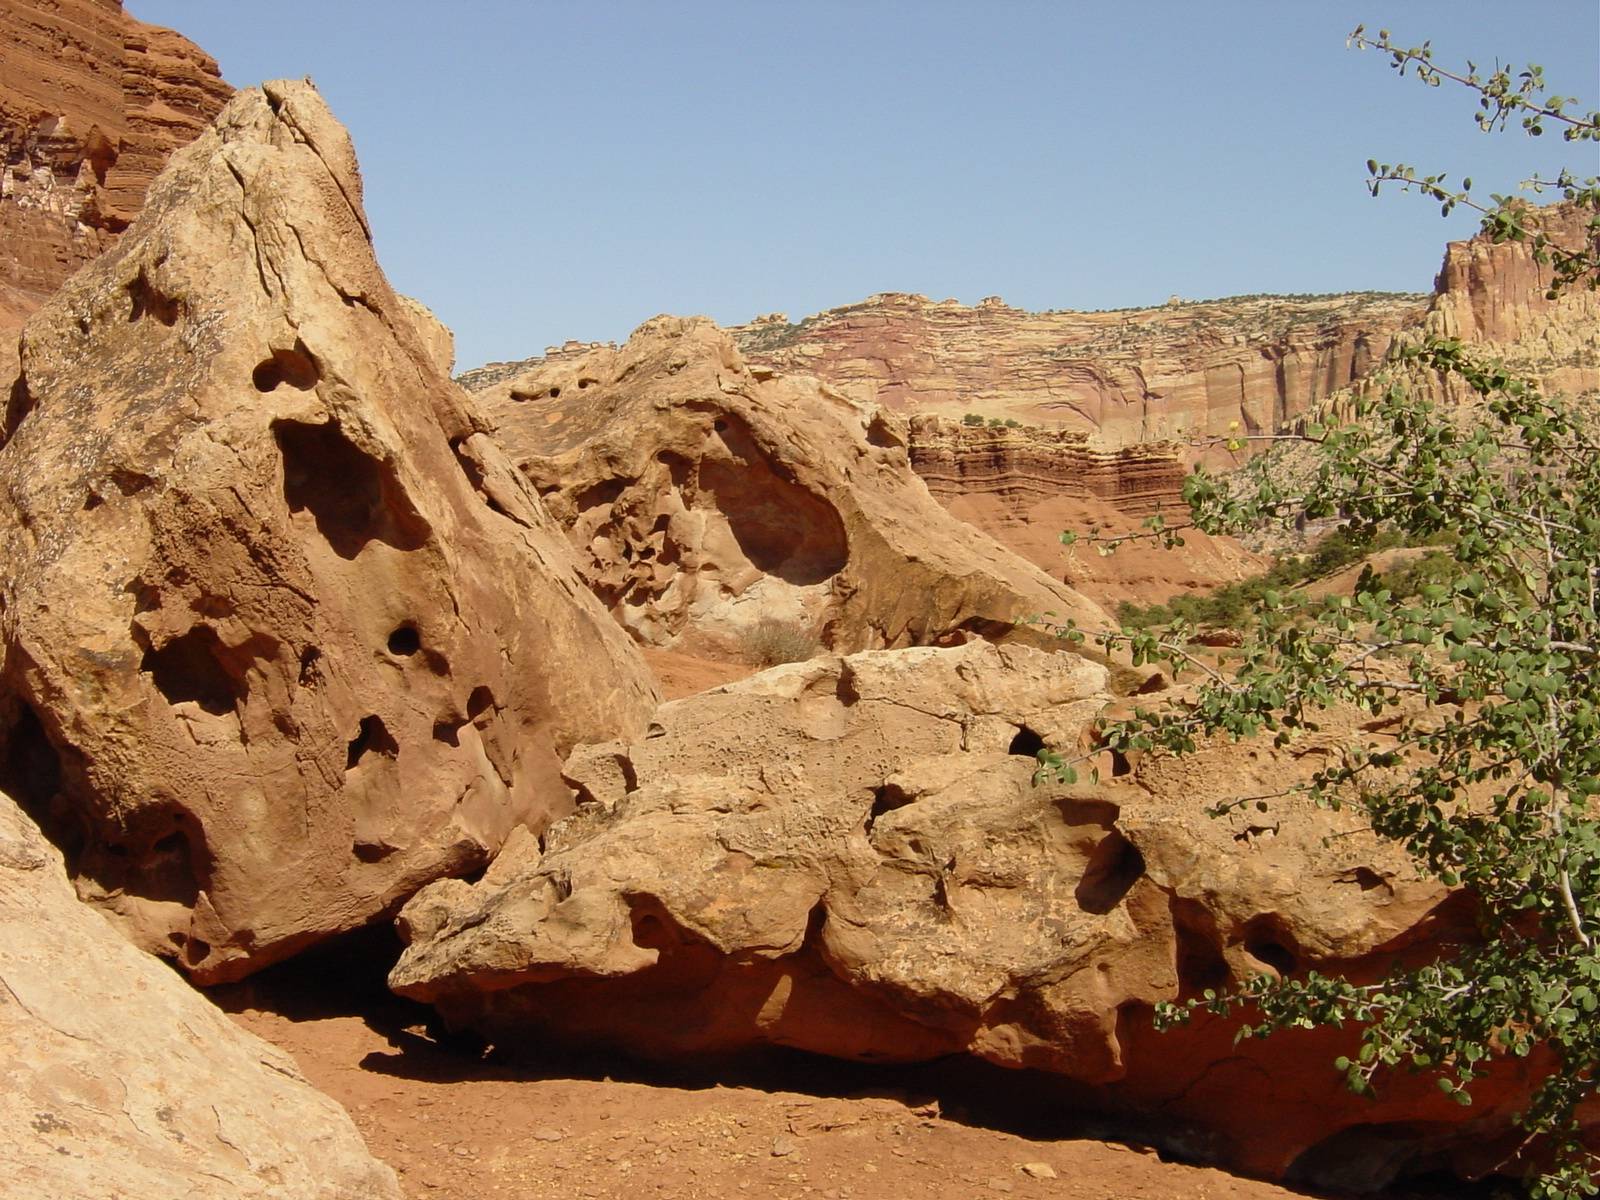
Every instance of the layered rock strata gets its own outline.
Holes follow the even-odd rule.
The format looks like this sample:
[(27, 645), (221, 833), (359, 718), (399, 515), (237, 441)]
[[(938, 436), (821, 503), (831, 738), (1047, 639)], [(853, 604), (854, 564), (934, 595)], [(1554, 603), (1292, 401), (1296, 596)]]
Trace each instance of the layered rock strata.
[(395, 1174), (370, 1156), (348, 1114), (306, 1082), (288, 1055), (242, 1030), (160, 963), (129, 945), (105, 920), (78, 902), (66, 877), (60, 854), (10, 799), (0, 794), (0, 1045), (0, 1159), (5, 1165), (4, 1194), (14, 1200), (67, 1200), (109, 1197), (193, 1197), (199, 1200), (400, 1200)]
[(1424, 296), (1363, 293), (1322, 297), (1245, 297), (1097, 313), (1025, 312), (992, 297), (974, 307), (902, 293), (886, 293), (791, 324), (779, 313), (731, 330), (749, 360), (781, 370), (810, 373), (853, 396), (898, 410), (934, 413), (956, 419), (968, 413), (1093, 433), (1110, 447), (1198, 434), (1274, 430), (1359, 377), (1383, 357), (1395, 331), (1422, 318)]
[(1351, 816), (1290, 804), (1213, 821), (1206, 801), (1280, 790), (1364, 731), (1342, 717), (1283, 752), (1264, 744), (1214, 746), (1189, 759), (1105, 760), (1103, 786), (1033, 786), (1035, 746), (1079, 746), (1104, 699), (1105, 670), (1072, 655), (975, 644), (871, 653), (794, 664), (661, 707), (647, 738), (580, 748), (565, 766), (584, 803), (540, 842), (519, 836), (476, 885), (447, 880), (417, 894), (399, 919), (408, 944), (390, 984), (510, 1049), (554, 1038), (622, 1046), (647, 1056), (703, 1056), (777, 1045), (863, 1061), (920, 1061), (959, 1053), (1060, 1078), (1064, 1097), (1102, 1112), (1132, 1113), (1177, 1142), (1251, 1172), (1371, 1188), (1423, 1159), (1477, 1170), (1523, 1092), (1526, 1064), (1497, 1065), (1467, 1112), (1424, 1080), (1386, 1079), (1378, 1104), (1346, 1093), (1330, 1062), (1350, 1044), (1337, 1030), (1233, 1044), (1233, 1026), (1213, 1019), (1167, 1035), (1154, 1031), (1151, 1007), (1263, 971), (1284, 973), (1320, 965), (1360, 978), (1383, 972), (1396, 955), (1429, 954), (1465, 928), (1447, 894)]
[(523, 365), (476, 393), (504, 445), (566, 529), (590, 585), (618, 620), (646, 645), (709, 653), (737, 653), (742, 640), (763, 623), (779, 622), (838, 650), (928, 643), (968, 628), (1006, 633), (1024, 617), (1050, 609), (1091, 622), (1105, 619), (1099, 608), (943, 510), (911, 468), (904, 423), (803, 377), (791, 378), (747, 366), (727, 335), (706, 319), (659, 318), (645, 324), (623, 348), (603, 347)]
[[(1538, 262), (1528, 242), (1494, 242), (1489, 236), (1482, 235), (1448, 245), (1427, 322), (1430, 331), (1481, 345), (1488, 353), (1505, 359), (1512, 366), (1539, 379), (1547, 390), (1574, 395), (1600, 391), (1600, 292), (1583, 284), (1568, 287), (1554, 300), (1548, 296), (1554, 277), (1550, 264)], [(1600, 249), (1600, 229), (1590, 226), (1595, 214), (1568, 203), (1535, 210), (1530, 221), (1557, 245), (1568, 250)]]
[(145, 190), (172, 151), (193, 139), (220, 110), (231, 93), (210, 56), (174, 32), (142, 23), (123, 12), (121, 0), (8, 0), (0, 6), (0, 329), (17, 325), (77, 268), (109, 247), (142, 207)]
[(908, 420), (911, 464), (937, 499), (946, 504), (960, 496), (995, 495), (1015, 504), (1059, 497), (1101, 500), (1129, 515), (1142, 517), (1158, 512), (1176, 513), (1184, 508), (1181, 493), (1187, 468), (1176, 444), (1148, 443), (1111, 450), (1093, 444), (1089, 433), (1023, 427), (972, 426), (930, 414), (916, 414)]
[(120, 918), (138, 944), (173, 956), (200, 981), (229, 979), (389, 912), (426, 881), (481, 867), (513, 828), (539, 828), (571, 803), (559, 763), (577, 742), (639, 731), (657, 699), (639, 654), (584, 587), (563, 537), (465, 395), (444, 376), (413, 312), (390, 288), (373, 256), (350, 139), (307, 83), (276, 83), (240, 94), (150, 187), (145, 211), (109, 254), (78, 274), (27, 324), (0, 441), (0, 780), (66, 849), (80, 892)]

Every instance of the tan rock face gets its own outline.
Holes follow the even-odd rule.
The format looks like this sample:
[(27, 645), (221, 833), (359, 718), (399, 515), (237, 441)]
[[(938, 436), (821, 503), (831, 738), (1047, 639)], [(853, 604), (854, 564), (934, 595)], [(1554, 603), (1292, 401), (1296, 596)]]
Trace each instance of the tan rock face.
[[(1569, 288), (1554, 301), (1546, 297), (1553, 277), (1549, 266), (1537, 263), (1526, 243), (1495, 243), (1483, 235), (1448, 245), (1427, 324), (1431, 331), (1480, 344), (1521, 371), (1540, 379), (1548, 390), (1574, 395), (1600, 389), (1600, 293), (1583, 286)], [(1595, 239), (1584, 211), (1572, 205), (1557, 205), (1538, 210), (1533, 219), (1558, 246), (1576, 250)]]
[(1174, 444), (1148, 443), (1109, 450), (1092, 444), (1089, 434), (1024, 427), (972, 426), (929, 414), (917, 414), (909, 419), (909, 449), (912, 465), (936, 498), (947, 504), (958, 496), (999, 495), (1019, 504), (1050, 498), (1096, 499), (1132, 516), (1185, 511), (1181, 492), (1187, 469), (1180, 448)]
[(1152, 1029), (1152, 1006), (1256, 973), (1335, 965), (1360, 977), (1382, 972), (1396, 955), (1427, 953), (1462, 930), (1446, 893), (1347, 815), (1284, 805), (1213, 821), (1202, 806), (1219, 799), (1276, 792), (1361, 732), (1340, 719), (1282, 753), (1265, 746), (1216, 746), (1189, 760), (1104, 761), (1104, 786), (1031, 786), (1036, 744), (1077, 745), (1103, 698), (1105, 671), (1074, 656), (984, 644), (870, 653), (787, 666), (662, 707), (646, 739), (583, 747), (566, 764), (584, 803), (539, 844), (519, 837), (475, 886), (449, 880), (418, 893), (400, 917), (409, 943), (390, 984), (512, 1048), (552, 1038), (597, 1041), (652, 1055), (704, 1055), (774, 1044), (861, 1060), (922, 1060), (957, 1053), (1059, 1076), (1071, 1102), (1142, 1118), (1149, 1128), (1252, 1172), (1374, 1185), (1405, 1165), (1384, 1140), (1404, 1130), (1408, 1153), (1454, 1155), (1464, 1167), (1506, 1129), (1525, 1077), (1507, 1066), (1466, 1115), (1425, 1080), (1386, 1080), (1380, 1104), (1348, 1095), (1330, 1062), (1351, 1044), (1332, 1032), (1233, 1044), (1233, 1026), (1212, 1020), (1166, 1035)]
[(5, 1162), (4, 1194), (14, 1200), (70, 1200), (106, 1196), (297, 1200), (398, 1200), (401, 1193), (392, 1171), (371, 1157), (346, 1112), (308, 1085), (289, 1056), (244, 1031), (162, 965), (128, 944), (106, 921), (76, 900), (58, 852), (8, 797), (0, 795), (0, 1045), (0, 1161)]
[(216, 115), (231, 94), (212, 58), (176, 33), (140, 22), (123, 12), (121, 0), (5, 0), (0, 5), (0, 329), (19, 325), (71, 272), (110, 246), (141, 208), (146, 188), (174, 149), (187, 143)]
[(742, 635), (764, 620), (779, 620), (841, 650), (930, 643), (963, 628), (1006, 629), (1024, 615), (1050, 610), (1092, 621), (1104, 619), (1097, 607), (942, 510), (910, 467), (904, 424), (806, 379), (749, 369), (725, 333), (707, 320), (662, 318), (646, 323), (624, 347), (588, 349), (508, 370), (477, 394), (499, 437), (567, 530), (590, 585), (619, 620), (647, 645), (711, 652), (736, 649)]
[(1244, 431), (1273, 430), (1358, 377), (1381, 358), (1396, 330), (1421, 318), (1426, 297), (1355, 294), (1311, 299), (1245, 298), (1096, 313), (1029, 313), (992, 298), (974, 307), (891, 292), (793, 324), (776, 315), (731, 330), (749, 361), (815, 376), (853, 395), (898, 410), (929, 412), (958, 419), (967, 412), (1096, 433), (1105, 445), (1120, 446), (1196, 434), (1224, 434), (1235, 423)]
[(915, 414), (908, 420), (911, 464), (940, 502), (953, 514), (1111, 611), (1123, 600), (1148, 605), (1189, 590), (1208, 589), (1264, 571), (1270, 563), (1233, 540), (1188, 530), (1181, 553), (1141, 540), (1123, 544), (1114, 555), (1102, 556), (1087, 540), (1066, 548), (1059, 539), (1060, 532), (1139, 533), (1144, 517), (1159, 512), (1177, 524), (1189, 516), (1180, 492), (1187, 469), (1177, 447), (1153, 442), (1110, 450), (1095, 445), (1088, 434), (1023, 427), (972, 426), (929, 414)]
[(109, 255), (75, 277), (27, 326), (0, 459), (0, 779), (66, 848), (80, 891), (119, 916), (142, 946), (175, 955), (201, 981), (236, 977), (319, 938), (378, 918), (428, 880), (481, 866), (514, 827), (539, 827), (570, 804), (559, 763), (577, 741), (638, 730), (656, 698), (639, 655), (584, 588), (560, 532), (492, 441), (466, 396), (443, 376), (371, 254), (352, 146), (311, 87), (287, 82), (241, 94), (151, 187), (145, 212)]

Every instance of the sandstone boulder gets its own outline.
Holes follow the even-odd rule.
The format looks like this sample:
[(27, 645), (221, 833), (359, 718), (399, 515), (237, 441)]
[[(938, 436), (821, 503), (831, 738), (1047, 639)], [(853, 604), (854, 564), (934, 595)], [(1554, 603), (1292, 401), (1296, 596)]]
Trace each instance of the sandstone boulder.
[(103, 1200), (107, 1197), (193, 1197), (205, 1200), (399, 1200), (394, 1173), (370, 1156), (348, 1114), (305, 1082), (290, 1056), (243, 1031), (166, 967), (128, 944), (104, 919), (76, 900), (58, 852), (10, 799), (0, 794), (0, 1045), (0, 1159), (5, 1165), (4, 1194), (14, 1200)]
[(1187, 759), (1105, 760), (1103, 785), (1031, 786), (1039, 742), (1074, 747), (1103, 698), (1105, 670), (1072, 655), (978, 644), (868, 653), (787, 666), (662, 707), (645, 739), (579, 748), (566, 768), (584, 803), (540, 843), (519, 836), (476, 885), (450, 880), (419, 892), (400, 915), (407, 946), (390, 984), (508, 1047), (587, 1039), (657, 1056), (725, 1054), (775, 1045), (865, 1061), (917, 1061), (959, 1053), (1060, 1079), (1055, 1099), (1140, 1122), (1150, 1135), (1264, 1176), (1300, 1175), (1374, 1187), (1429, 1154), (1470, 1156), (1506, 1130), (1524, 1078), (1510, 1067), (1467, 1113), (1423, 1080), (1389, 1081), (1379, 1105), (1348, 1094), (1330, 1063), (1351, 1044), (1336, 1030), (1233, 1044), (1234, 1025), (1211, 1019), (1166, 1035), (1153, 1030), (1152, 1008), (1252, 974), (1334, 964), (1371, 976), (1400, 954), (1427, 953), (1461, 925), (1459, 908), (1395, 849), (1362, 832), (1353, 817), (1287, 805), (1213, 821), (1207, 801), (1275, 792), (1362, 731), (1335, 722), (1286, 751), (1222, 745)]
[(964, 628), (1006, 632), (1023, 616), (1051, 610), (1087, 621), (1104, 620), (1098, 607), (943, 511), (911, 469), (903, 424), (805, 378), (749, 369), (726, 334), (708, 320), (661, 317), (643, 325), (624, 347), (587, 348), (487, 373), (479, 397), (513, 458), (529, 476), (574, 543), (591, 588), (642, 643), (696, 652), (737, 652), (741, 638), (762, 622), (783, 622), (840, 651), (930, 643)]
[(81, 893), (119, 916), (140, 945), (174, 956), (202, 982), (236, 977), (324, 936), (377, 919), (430, 879), (480, 867), (516, 826), (539, 827), (570, 804), (559, 763), (578, 741), (637, 732), (656, 700), (638, 652), (584, 588), (562, 534), (492, 440), (468, 398), (440, 373), (409, 308), (388, 286), (372, 253), (351, 142), (309, 84), (289, 81), (242, 93), (151, 185), (144, 212), (111, 253), (77, 275), (27, 325), (0, 449), (0, 779), (64, 848)]

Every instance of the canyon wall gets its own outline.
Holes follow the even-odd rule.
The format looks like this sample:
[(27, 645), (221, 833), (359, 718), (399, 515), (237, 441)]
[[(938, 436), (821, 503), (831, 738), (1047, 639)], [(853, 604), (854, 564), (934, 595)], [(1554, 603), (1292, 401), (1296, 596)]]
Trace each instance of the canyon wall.
[(191, 141), (219, 111), (231, 93), (213, 59), (177, 33), (140, 22), (123, 12), (121, 0), (0, 0), (0, 329), (16, 327), (77, 268), (110, 246), (141, 208), (146, 188), (173, 150)]
[(971, 426), (927, 413), (910, 417), (908, 447), (912, 465), (936, 498), (947, 505), (960, 496), (993, 495), (1018, 503), (1055, 496), (1099, 499), (1129, 515), (1144, 516), (1160, 511), (1171, 512), (1181, 507), (1181, 487), (1186, 471), (1177, 446), (1167, 443), (1147, 443), (1111, 449), (1092, 444), (1089, 433), (1029, 427)]
[(1163, 307), (1087, 313), (1065, 311), (1029, 313), (991, 297), (974, 307), (902, 293), (886, 293), (791, 324), (778, 313), (732, 329), (750, 361), (819, 377), (859, 397), (899, 410), (1018, 419), (1022, 423), (1097, 433), (1104, 444), (1119, 446), (1186, 435), (1275, 429), (1360, 376), (1383, 357), (1396, 330), (1422, 319), (1426, 296), (1362, 293), (1320, 297), (1249, 297), (1199, 302), (1172, 301)]
[[(1554, 275), (1550, 266), (1537, 261), (1528, 242), (1495, 242), (1483, 235), (1448, 244), (1426, 325), (1431, 331), (1480, 345), (1524, 374), (1540, 379), (1547, 391), (1575, 395), (1600, 389), (1600, 291), (1583, 285), (1571, 286), (1553, 300), (1547, 295)], [(1535, 216), (1536, 225), (1558, 246), (1574, 251), (1593, 244), (1598, 236), (1585, 211), (1569, 203), (1542, 209)]]

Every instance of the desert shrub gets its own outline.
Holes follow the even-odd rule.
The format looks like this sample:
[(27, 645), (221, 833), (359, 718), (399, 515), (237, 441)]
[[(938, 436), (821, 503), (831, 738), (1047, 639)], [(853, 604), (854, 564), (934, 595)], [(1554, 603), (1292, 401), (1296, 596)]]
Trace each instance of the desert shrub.
[(748, 660), (762, 667), (768, 667), (790, 662), (804, 661), (816, 656), (822, 648), (813, 634), (795, 622), (774, 618), (762, 618), (741, 637), (741, 649)]

